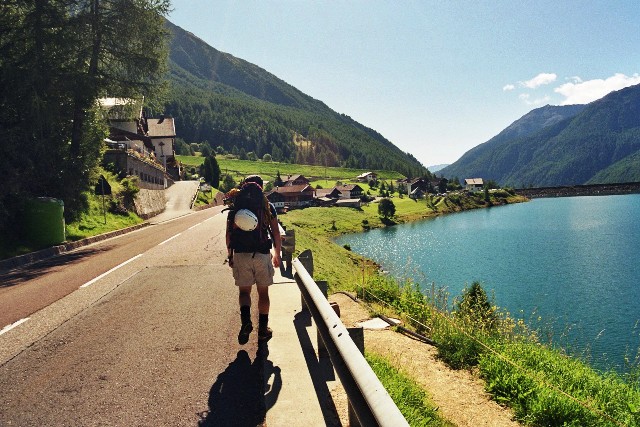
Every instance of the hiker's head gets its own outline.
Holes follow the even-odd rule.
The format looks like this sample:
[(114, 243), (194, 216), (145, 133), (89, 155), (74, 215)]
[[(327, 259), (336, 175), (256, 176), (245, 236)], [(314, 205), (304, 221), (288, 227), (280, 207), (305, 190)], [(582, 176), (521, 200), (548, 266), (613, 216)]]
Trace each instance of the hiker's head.
[(262, 178), (258, 175), (251, 175), (247, 177), (246, 177), (244, 181), (244, 183), (247, 183), (252, 182), (258, 184), (260, 187), (261, 189), (263, 186), (263, 182)]

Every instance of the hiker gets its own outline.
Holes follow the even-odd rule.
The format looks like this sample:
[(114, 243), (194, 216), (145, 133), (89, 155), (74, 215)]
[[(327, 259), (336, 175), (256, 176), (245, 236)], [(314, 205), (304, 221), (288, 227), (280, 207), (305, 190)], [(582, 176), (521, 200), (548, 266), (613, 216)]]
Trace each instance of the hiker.
[(227, 204), (231, 205), (227, 219), (226, 240), (229, 264), (232, 269), (235, 283), (239, 290), (239, 298), (241, 326), (238, 338), (239, 344), (246, 344), (253, 327), (250, 314), (251, 304), (251, 291), (254, 283), (257, 287), (259, 320), (258, 327), (258, 341), (265, 341), (271, 338), (272, 332), (268, 325), (268, 319), (270, 304), (268, 288), (273, 282), (274, 268), (279, 268), (281, 264), (281, 239), (275, 207), (267, 200), (262, 191), (263, 181), (259, 175), (251, 175), (244, 180), (238, 189), (234, 189), (227, 193)]

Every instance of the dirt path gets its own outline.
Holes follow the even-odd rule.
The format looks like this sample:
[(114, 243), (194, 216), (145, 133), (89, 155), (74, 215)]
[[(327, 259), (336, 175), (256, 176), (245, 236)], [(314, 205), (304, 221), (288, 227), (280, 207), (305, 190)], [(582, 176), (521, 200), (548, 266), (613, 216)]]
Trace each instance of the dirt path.
[[(516, 427), (521, 425), (512, 419), (512, 413), (491, 400), (485, 391), (481, 380), (468, 371), (458, 371), (450, 369), (436, 357), (437, 351), (434, 347), (396, 332), (387, 330), (365, 330), (365, 350), (384, 355), (404, 371), (408, 373), (427, 390), (442, 416), (458, 426), (479, 427)], [(357, 323), (370, 318), (364, 306), (354, 301), (344, 294), (334, 294), (328, 299), (339, 304), (342, 322), (348, 327), (356, 326)]]

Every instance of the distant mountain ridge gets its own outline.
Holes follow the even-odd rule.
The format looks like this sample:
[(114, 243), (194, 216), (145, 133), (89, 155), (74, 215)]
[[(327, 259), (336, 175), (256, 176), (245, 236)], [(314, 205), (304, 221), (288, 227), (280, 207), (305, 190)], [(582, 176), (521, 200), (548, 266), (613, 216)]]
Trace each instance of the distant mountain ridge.
[(448, 164), (439, 164), (437, 165), (432, 165), (427, 167), (428, 170), (433, 173), (437, 172), (450, 165)]
[(634, 182), (640, 177), (640, 85), (619, 90), (587, 105), (547, 106), (533, 110), (516, 121), (490, 140), (468, 151), (457, 161), (438, 173), (449, 178), (458, 177), (459, 179), (480, 177), (486, 180), (493, 180), (505, 186), (519, 187), (568, 185), (625, 182)]
[(426, 168), (409, 153), (405, 153), (377, 132), (355, 121), (348, 116), (331, 110), (326, 104), (307, 95), (262, 68), (227, 53), (221, 52), (208, 45), (198, 37), (167, 21), (166, 25), (171, 32), (169, 77), (172, 89), (166, 112), (176, 118), (179, 136), (190, 142), (208, 141), (213, 148), (221, 146), (230, 152), (234, 149), (255, 153), (259, 158), (268, 153), (276, 160), (332, 166), (395, 170), (409, 176), (417, 176), (426, 172)]

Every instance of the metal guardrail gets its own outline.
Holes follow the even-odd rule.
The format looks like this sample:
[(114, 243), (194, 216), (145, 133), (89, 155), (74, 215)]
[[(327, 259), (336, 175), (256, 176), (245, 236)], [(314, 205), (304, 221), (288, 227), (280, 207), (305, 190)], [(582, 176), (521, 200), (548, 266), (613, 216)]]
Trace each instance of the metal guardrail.
[(317, 329), (337, 374), (346, 392), (350, 403), (360, 425), (364, 427), (372, 426), (393, 427), (400, 427), (409, 425), (383, 386), (350, 336), (347, 329), (329, 303), (301, 260), (305, 258), (311, 258), (311, 251), (306, 251), (293, 261), (293, 266), (296, 272), (295, 278), (307, 306), (316, 324)]

